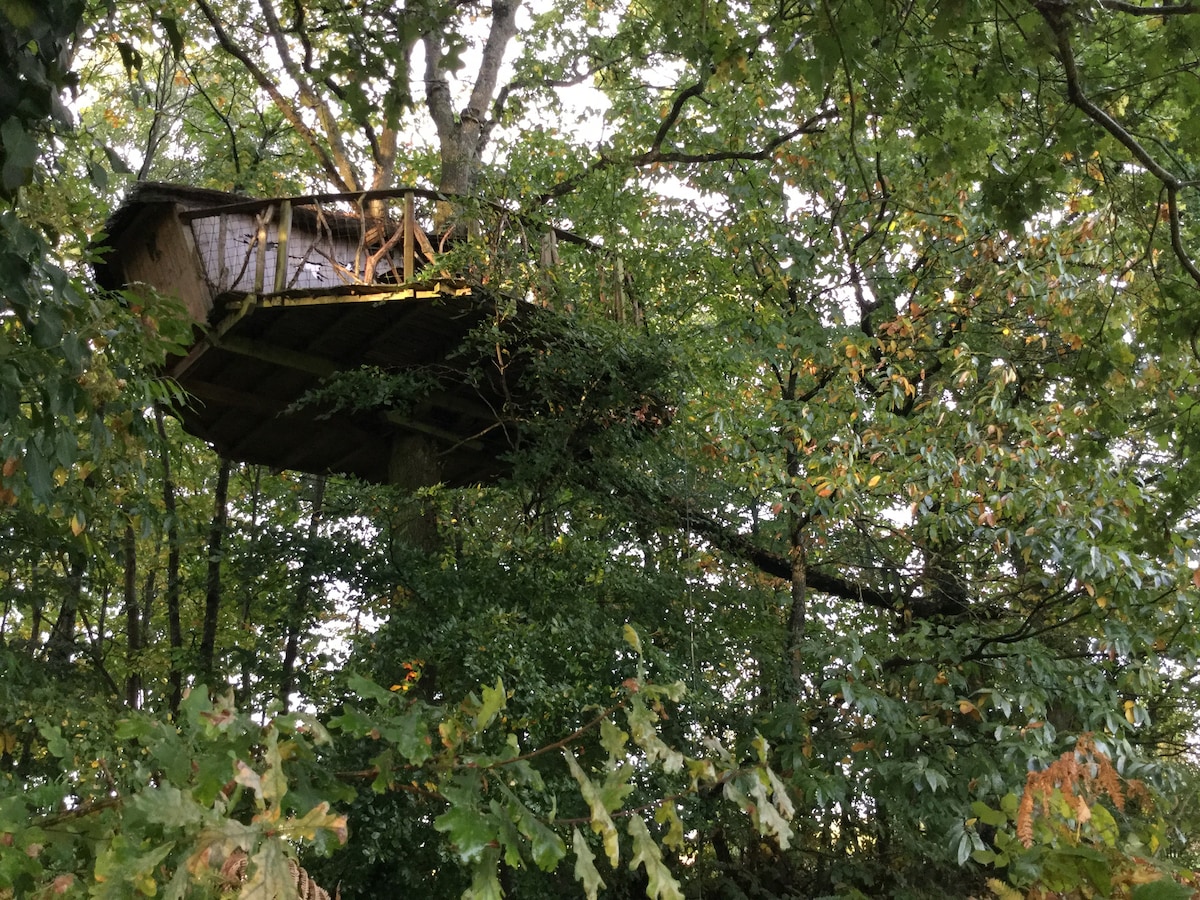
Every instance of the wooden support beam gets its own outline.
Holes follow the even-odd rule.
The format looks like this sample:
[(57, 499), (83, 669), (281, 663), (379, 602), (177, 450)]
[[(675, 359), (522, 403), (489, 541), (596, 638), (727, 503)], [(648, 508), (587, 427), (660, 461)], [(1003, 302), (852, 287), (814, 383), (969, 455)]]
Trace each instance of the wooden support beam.
[(389, 423), (415, 433), (428, 436), (447, 442), (457, 447), (464, 447), (477, 451), (481, 451), (485, 448), (481, 441), (465, 439), (459, 434), (414, 420), (410, 417), (393, 411), (383, 413), (383, 418)]
[(255, 393), (239, 390), (208, 382), (189, 380), (186, 385), (186, 390), (189, 395), (203, 402), (235, 408), (263, 416), (276, 416), (279, 412), (279, 403), (268, 400)]
[(498, 411), (483, 401), (476, 402), (466, 398), (439, 391), (426, 397), (416, 410), (419, 414), (435, 409), (444, 409), (480, 421), (490, 423), (506, 423)]
[(215, 346), (222, 350), (321, 377), (327, 377), (339, 371), (339, 365), (328, 358), (283, 347), (263, 341), (235, 336), (225, 336), (214, 341)]
[(201, 340), (194, 345), (187, 355), (175, 362), (166, 370), (166, 374), (170, 377), (178, 380), (194, 365), (208, 352), (212, 345), (207, 340)]

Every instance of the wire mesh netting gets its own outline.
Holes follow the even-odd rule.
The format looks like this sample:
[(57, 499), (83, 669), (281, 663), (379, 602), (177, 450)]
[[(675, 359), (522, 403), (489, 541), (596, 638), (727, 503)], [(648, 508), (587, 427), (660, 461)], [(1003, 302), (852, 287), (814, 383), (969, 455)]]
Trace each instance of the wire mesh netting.
[[(282, 201), (273, 201), (252, 209), (244, 205), (194, 216), (190, 224), (206, 278), (215, 293), (309, 290), (356, 284), (397, 283), (405, 280), (404, 260), (406, 241), (403, 200), (375, 200), (364, 206), (350, 199), (294, 204), (289, 211)], [(431, 227), (431, 215), (415, 216), (408, 236), (414, 267), (427, 264), (432, 244), (425, 231)], [(281, 247), (285, 265), (280, 266)]]

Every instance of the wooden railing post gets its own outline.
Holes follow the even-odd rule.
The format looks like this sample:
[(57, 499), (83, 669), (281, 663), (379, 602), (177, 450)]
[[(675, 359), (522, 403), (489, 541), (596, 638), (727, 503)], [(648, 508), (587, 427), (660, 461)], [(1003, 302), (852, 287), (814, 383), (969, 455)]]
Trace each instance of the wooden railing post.
[(257, 252), (253, 290), (256, 295), (262, 295), (265, 281), (265, 260), (267, 237), (267, 226), (273, 214), (273, 207), (268, 206), (257, 215), (257, 232), (256, 236)]
[(285, 199), (280, 202), (279, 215), (279, 223), (277, 229), (277, 237), (276, 260), (274, 284), (274, 292), (278, 293), (283, 291), (287, 288), (288, 268), (288, 259), (287, 250), (292, 220), (292, 205), (290, 200)]
[(407, 191), (404, 195), (403, 224), (403, 240), (404, 244), (403, 253), (403, 275), (404, 283), (410, 283), (414, 280), (415, 272), (415, 228), (414, 195)]

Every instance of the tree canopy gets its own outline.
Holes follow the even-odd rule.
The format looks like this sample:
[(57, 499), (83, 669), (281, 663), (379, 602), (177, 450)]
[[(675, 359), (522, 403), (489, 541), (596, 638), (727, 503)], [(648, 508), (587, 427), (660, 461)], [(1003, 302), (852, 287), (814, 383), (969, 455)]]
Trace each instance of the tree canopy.
[[(321, 896), (525, 897), (1192, 897), (1196, 881), (1200, 440), (1200, 6), (1101, 0), (587, 0), (405, 0), (0, 1), (0, 673), (0, 897)], [(553, 276), (554, 313), (524, 340), (483, 326), (471, 339), (500, 358), (522, 354), (525, 390), (504, 478), (468, 487), (368, 485), (340, 475), (272, 470), (220, 457), (181, 430), (172, 412), (188, 400), (159, 367), (195, 338), (175, 299), (99, 288), (93, 272), (108, 217), (136, 181), (167, 181), (264, 197), (418, 186), (443, 192), (439, 219), (469, 217), (473, 201), (578, 238), (580, 251)], [(328, 385), (345, 402), (384, 408), (412, 388), (412, 374), (365, 367)], [(546, 294), (546, 272), (509, 264), (500, 290), (515, 305)], [(468, 237), (461, 255), (486, 276), (504, 253)], [(612, 316), (614, 291), (638, 313)], [(414, 540), (414, 503), (430, 529)]]

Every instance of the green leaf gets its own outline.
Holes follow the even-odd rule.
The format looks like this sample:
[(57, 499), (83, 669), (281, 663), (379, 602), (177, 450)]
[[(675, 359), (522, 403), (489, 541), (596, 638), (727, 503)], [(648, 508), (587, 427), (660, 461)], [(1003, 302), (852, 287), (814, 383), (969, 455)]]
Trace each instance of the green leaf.
[(502, 900), (503, 896), (498, 876), (499, 852), (494, 848), (490, 848), (472, 867), (472, 880), (470, 885), (463, 895), (464, 900)]
[(318, 832), (324, 830), (333, 833), (339, 844), (344, 844), (348, 836), (346, 815), (331, 814), (329, 802), (322, 802), (299, 818), (291, 817), (276, 825), (278, 833), (293, 840), (314, 841)]
[(1134, 887), (1131, 893), (1131, 900), (1189, 900), (1193, 895), (1192, 889), (1171, 879), (1164, 878), (1157, 881), (1141, 884)]
[(177, 58), (181, 57), (184, 52), (184, 38), (177, 19), (173, 16), (163, 14), (158, 17), (158, 21), (166, 33), (173, 55)]
[(375, 720), (353, 706), (345, 706), (341, 714), (330, 719), (328, 724), (329, 728), (356, 737), (361, 737), (371, 734), (377, 727)]
[(11, 194), (32, 180), (34, 167), (38, 157), (38, 148), (36, 144), (16, 117), (10, 117), (0, 125), (0, 143), (3, 149), (3, 167), (0, 171), (0, 187), (5, 194)]
[(1003, 811), (994, 809), (981, 801), (974, 801), (971, 805), (972, 814), (985, 824), (994, 827), (1002, 827), (1007, 823), (1008, 817)]
[(272, 727), (268, 732), (268, 737), (265, 758), (266, 767), (262, 775), (262, 798), (269, 805), (278, 806), (288, 791), (288, 781), (283, 768), (283, 761), (279, 745), (279, 733)]
[(239, 760), (235, 764), (234, 780), (237, 784), (250, 789), (260, 804), (263, 799), (264, 793), (262, 777), (243, 761)]
[(446, 834), (458, 855), (464, 862), (475, 863), (482, 859), (487, 848), (497, 839), (498, 831), (497, 824), (492, 815), (473, 807), (454, 805), (434, 820), (434, 828), (438, 831)]
[(538, 818), (520, 801), (513, 796), (510, 803), (517, 813), (517, 828), (531, 843), (531, 851), (535, 864), (544, 871), (552, 871), (566, 854), (566, 845), (560, 836)]
[(355, 673), (351, 673), (346, 680), (350, 690), (363, 699), (372, 699), (384, 705), (395, 702), (396, 694), (384, 688), (372, 681)]
[(686, 845), (682, 822), (673, 803), (662, 803), (655, 812), (655, 821), (661, 824), (665, 822), (668, 826), (668, 833), (662, 839), (663, 846), (680, 851), (684, 850)]
[(1091, 806), (1091, 818), (1088, 825), (1106, 847), (1115, 848), (1119, 837), (1119, 827), (1117, 822), (1110, 811), (1099, 802)]
[(682, 753), (668, 746), (657, 733), (658, 714), (648, 708), (641, 695), (634, 695), (630, 699), (626, 714), (634, 742), (645, 751), (650, 763), (659, 762), (667, 773), (681, 771), (684, 766), (684, 758)]
[(134, 895), (154, 896), (157, 892), (156, 871), (161, 863), (174, 848), (174, 842), (169, 842), (156, 846), (149, 846), (150, 842), (136, 843), (127, 836), (117, 834), (96, 860), (94, 873), (95, 883), (91, 895), (102, 900), (124, 898)]
[(39, 20), (38, 7), (32, 0), (4, 0), (0, 5), (0, 11), (14, 28), (21, 29), (29, 29)]
[(629, 738), (628, 734), (606, 719), (601, 722), (600, 728), (601, 736), (601, 746), (608, 752), (610, 760), (620, 761), (626, 753), (625, 746)]
[(130, 802), (131, 810), (145, 817), (147, 821), (168, 827), (182, 828), (198, 824), (205, 819), (206, 810), (196, 802), (189, 792), (185, 792), (170, 783), (166, 783), (137, 792)]
[[(749, 774), (750, 784), (750, 795), (754, 800), (752, 813), (761, 834), (774, 836), (782, 850), (788, 849), (792, 833), (787, 821), (768, 795), (767, 790), (769, 782), (766, 776), (758, 772), (753, 772)], [(789, 800), (785, 808), (790, 816), (791, 806)]]
[(405, 712), (395, 723), (380, 728), (380, 733), (383, 738), (395, 744), (398, 751), (411, 764), (420, 765), (433, 755), (433, 749), (427, 723), (419, 711), (414, 708)]

